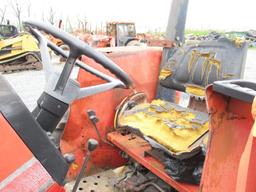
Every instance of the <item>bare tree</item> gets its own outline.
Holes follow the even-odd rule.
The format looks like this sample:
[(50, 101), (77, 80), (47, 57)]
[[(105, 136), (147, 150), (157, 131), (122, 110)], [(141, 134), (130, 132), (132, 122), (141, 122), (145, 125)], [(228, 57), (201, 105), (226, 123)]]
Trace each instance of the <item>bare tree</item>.
[(3, 23), (5, 19), (6, 10), (7, 6), (5, 5), (4, 7), (0, 8), (0, 24), (4, 24)]
[(28, 0), (26, 4), (27, 16), (30, 17), (31, 15), (31, 5), (32, 5), (30, 1), (31, 0)]
[(78, 15), (77, 17), (78, 24), (77, 28), (80, 29), (84, 26), (81, 26), (82, 24), (80, 19)]
[(55, 13), (52, 7), (50, 7), (49, 12), (49, 17), (46, 19), (53, 25), (55, 21)]
[(87, 18), (88, 17), (84, 16), (83, 21), (83, 31), (86, 32), (87, 32), (87, 27), (88, 23)]
[(45, 13), (46, 12), (42, 11), (41, 16), (41, 20), (44, 21), (45, 21)]
[(77, 22), (78, 26), (78, 29), (82, 31), (84, 33), (86, 33), (88, 30), (88, 22), (87, 17), (85, 12), (81, 13), (83, 14), (78, 14), (76, 17)]
[(82, 19), (79, 19), (81, 18), (77, 16), (78, 25), (78, 29), (81, 29), (83, 33), (84, 32), (87, 32), (87, 24), (88, 24), (86, 16)]
[(70, 32), (68, 33), (72, 33), (74, 31), (73, 28), (73, 27), (68, 16), (66, 18), (65, 27), (65, 31)]
[(10, 2), (10, 4), (15, 15), (18, 22), (19, 29), (21, 32), (22, 28), (21, 19), (22, 8), (18, 1), (16, 0), (12, 1), (12, 0)]

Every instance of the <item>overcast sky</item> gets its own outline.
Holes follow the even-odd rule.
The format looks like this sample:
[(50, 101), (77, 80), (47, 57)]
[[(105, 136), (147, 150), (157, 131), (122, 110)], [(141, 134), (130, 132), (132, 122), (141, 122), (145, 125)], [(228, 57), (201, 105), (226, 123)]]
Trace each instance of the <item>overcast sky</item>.
[[(78, 17), (82, 17), (86, 16), (88, 21), (99, 25), (107, 21), (114, 20), (132, 21), (136, 22), (137, 27), (139, 31), (144, 31), (150, 29), (158, 29), (165, 30), (167, 23), (171, 1), (172, 0), (29, 0), (32, 4), (32, 14), (33, 18), (42, 19), (42, 10), (47, 15), (51, 6), (56, 13), (56, 17), (65, 19), (67, 16), (74, 21)], [(189, 8), (187, 18), (187, 23), (186, 27), (192, 29), (202, 29), (239, 30), (256, 29), (256, 1), (252, 0), (189, 0)], [(13, 19), (10, 6), (8, 12), (8, 18)], [(1, 0), (1, 7), (10, 0)], [(25, 0), (16, 0), (21, 2), (25, 5)], [(24, 15), (26, 14), (24, 10)]]

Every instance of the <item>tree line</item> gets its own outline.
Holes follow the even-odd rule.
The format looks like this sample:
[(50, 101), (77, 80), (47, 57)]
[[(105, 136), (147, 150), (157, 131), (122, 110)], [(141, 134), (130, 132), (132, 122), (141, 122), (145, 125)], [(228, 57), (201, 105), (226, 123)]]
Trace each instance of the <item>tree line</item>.
[[(1, 5), (0, 10), (0, 24), (11, 24), (17, 26), (17, 27), (21, 32), (23, 30), (22, 21), (22, 19), (31, 17), (32, 16), (32, 5), (30, 0), (7, 0), (6, 3)], [(76, 23), (72, 22), (68, 16), (64, 18), (60, 18), (57, 13), (57, 12), (53, 7), (49, 7), (49, 9), (47, 10), (39, 10), (41, 15), (39, 19), (43, 21), (46, 21), (54, 25), (57, 25), (65, 30), (69, 32), (73, 32), (74, 30), (79, 29), (85, 32), (90, 30), (90, 25), (88, 24), (86, 16), (78, 17), (76, 19)], [(62, 24), (62, 26), (59, 25)], [(65, 26), (64, 28), (62, 27)]]

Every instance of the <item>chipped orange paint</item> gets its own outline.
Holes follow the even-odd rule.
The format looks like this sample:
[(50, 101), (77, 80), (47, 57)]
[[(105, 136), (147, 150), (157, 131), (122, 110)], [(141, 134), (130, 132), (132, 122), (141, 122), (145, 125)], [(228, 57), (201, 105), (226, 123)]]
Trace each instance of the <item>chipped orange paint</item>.
[(252, 111), (252, 104), (248, 103), (232, 98), (226, 96), (213, 91), (211, 85), (207, 90), (207, 94), (208, 108), (211, 115), (210, 126), (210, 137), (201, 182), (200, 191), (232, 191), (236, 192), (245, 191), (256, 191), (256, 186), (254, 180), (256, 176), (255, 170), (256, 166), (256, 160), (255, 155), (256, 151), (255, 140), (252, 135), (254, 120), (250, 112), (255, 111), (255, 103)]

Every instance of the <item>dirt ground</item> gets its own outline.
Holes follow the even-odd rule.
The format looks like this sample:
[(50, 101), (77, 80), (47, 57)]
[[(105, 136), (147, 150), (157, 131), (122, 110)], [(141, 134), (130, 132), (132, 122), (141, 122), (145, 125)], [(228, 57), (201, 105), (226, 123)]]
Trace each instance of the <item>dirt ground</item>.
[[(11, 84), (29, 109), (29, 110), (33, 110), (36, 105), (36, 101), (44, 90), (44, 86), (45, 84), (43, 71), (20, 71), (22, 72), (18, 72), (10, 74), (4, 74), (4, 76)], [(250, 49), (247, 54), (247, 58), (246, 62), (245, 69), (244, 79), (256, 81), (256, 50), (252, 49)], [(54, 67), (59, 73), (64, 65), (58, 63), (58, 59), (54, 57)], [(76, 68), (71, 76), (76, 77), (78, 70), (78, 68)]]

